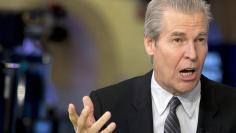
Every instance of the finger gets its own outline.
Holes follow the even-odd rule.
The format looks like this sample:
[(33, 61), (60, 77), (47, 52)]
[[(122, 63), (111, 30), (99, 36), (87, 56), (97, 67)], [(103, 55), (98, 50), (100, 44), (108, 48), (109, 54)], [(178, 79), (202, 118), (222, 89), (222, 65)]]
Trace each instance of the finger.
[(107, 111), (108, 112), (106, 112), (92, 125), (91, 130), (93, 130), (95, 132), (99, 131), (104, 125), (111, 117), (111, 113)]
[(94, 111), (94, 107), (91, 99), (89, 96), (84, 96), (82, 100), (83, 100), (84, 107), (87, 106), (89, 107), (91, 111)]
[(89, 114), (89, 107), (85, 106), (82, 111), (77, 121), (77, 128), (79, 129), (83, 129), (87, 127), (87, 126), (86, 122)]
[(117, 125), (113, 122), (109, 124), (105, 129), (100, 132), (101, 133), (111, 133), (115, 130), (116, 126)]
[(111, 133), (115, 130), (116, 126), (117, 125), (113, 122), (109, 124), (105, 129), (100, 132), (101, 133)]
[(84, 96), (83, 99), (84, 108), (86, 106), (88, 106), (90, 110), (88, 119), (87, 120), (87, 124), (89, 127), (92, 126), (93, 123), (95, 123), (94, 112), (94, 106), (90, 97), (88, 96)]
[(69, 116), (69, 118), (72, 123), (75, 128), (77, 124), (78, 117), (75, 107), (73, 104), (69, 104), (68, 110)]

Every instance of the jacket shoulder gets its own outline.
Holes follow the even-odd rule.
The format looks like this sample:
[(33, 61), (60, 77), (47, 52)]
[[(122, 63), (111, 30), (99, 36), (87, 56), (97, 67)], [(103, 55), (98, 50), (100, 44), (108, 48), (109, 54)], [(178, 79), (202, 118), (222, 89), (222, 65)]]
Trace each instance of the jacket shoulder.
[(105, 111), (109, 111), (112, 113), (113, 119), (120, 120), (124, 117), (127, 112), (133, 107), (131, 106), (130, 106), (137, 91), (139, 94), (139, 90), (148, 85), (150, 85), (151, 73), (148, 73), (148, 74), (141, 76), (136, 77), (123, 81), (113, 85), (96, 90), (91, 92), (90, 96), (94, 105), (94, 110), (95, 118), (98, 119)]
[(212, 90), (214, 94), (212, 95), (215, 95), (216, 99), (218, 102), (219, 103), (227, 103), (224, 105), (235, 103), (236, 106), (236, 87), (234, 87), (220, 83), (216, 82), (206, 78), (205, 76), (202, 76), (202, 81), (203, 83), (201, 84), (205, 85), (206, 88)]
[(107, 101), (107, 100), (114, 101), (119, 100), (126, 99), (130, 98), (133, 92), (137, 88), (141, 86), (143, 86), (148, 83), (145, 82), (149, 82), (149, 77), (150, 79), (151, 75), (152, 74), (148, 73), (145, 75), (139, 76), (128, 79), (112, 85), (96, 90), (91, 92), (91, 95), (95, 95), (100, 98), (100, 100), (108, 102)]

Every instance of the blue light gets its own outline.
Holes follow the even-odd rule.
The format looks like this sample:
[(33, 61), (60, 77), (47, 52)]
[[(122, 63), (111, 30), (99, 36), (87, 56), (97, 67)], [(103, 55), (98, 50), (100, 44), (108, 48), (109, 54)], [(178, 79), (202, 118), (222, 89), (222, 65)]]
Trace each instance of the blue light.
[(223, 75), (222, 68), (222, 62), (220, 54), (217, 52), (209, 52), (206, 58), (203, 70), (203, 74), (210, 79), (215, 81), (222, 82)]

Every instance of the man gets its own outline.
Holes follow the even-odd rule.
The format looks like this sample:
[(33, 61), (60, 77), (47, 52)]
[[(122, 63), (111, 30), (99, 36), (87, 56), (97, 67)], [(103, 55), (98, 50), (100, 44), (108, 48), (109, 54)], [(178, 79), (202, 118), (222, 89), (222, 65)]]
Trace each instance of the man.
[(236, 89), (211, 81), (201, 74), (204, 62), (208, 49), (207, 41), (208, 37), (208, 28), (211, 17), (209, 5), (201, 0), (152, 0), (149, 4), (147, 9), (145, 23), (145, 32), (144, 43), (147, 54), (151, 56), (153, 67), (152, 71), (143, 76), (133, 78), (122, 82), (115, 85), (98, 90), (91, 93), (90, 97), (86, 96), (83, 98), (84, 108), (78, 117), (74, 107), (71, 103), (68, 108), (70, 119), (77, 133), (98, 133), (96, 132), (107, 133), (113, 132), (120, 133), (197, 133), (231, 133), (236, 132)]

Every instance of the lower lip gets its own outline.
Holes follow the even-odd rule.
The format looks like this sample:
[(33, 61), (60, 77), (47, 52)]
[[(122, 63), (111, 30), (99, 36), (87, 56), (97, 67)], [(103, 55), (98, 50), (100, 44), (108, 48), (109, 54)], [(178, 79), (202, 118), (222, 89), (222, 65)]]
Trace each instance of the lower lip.
[(186, 74), (179, 73), (180, 79), (184, 81), (191, 81), (195, 80), (197, 76), (197, 72), (195, 70), (195, 72), (188, 74), (184, 73)]

